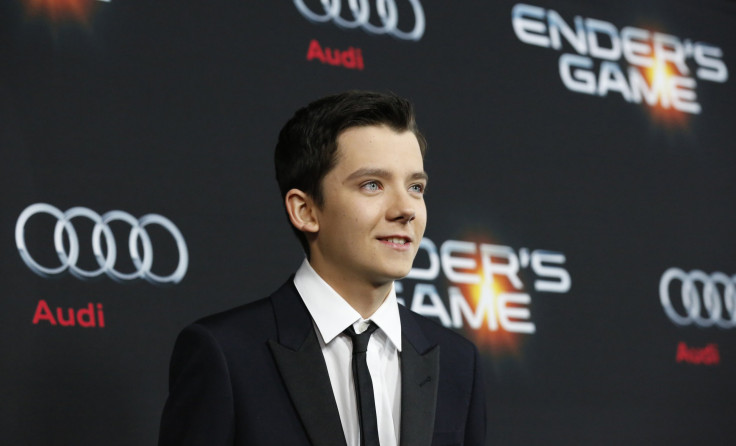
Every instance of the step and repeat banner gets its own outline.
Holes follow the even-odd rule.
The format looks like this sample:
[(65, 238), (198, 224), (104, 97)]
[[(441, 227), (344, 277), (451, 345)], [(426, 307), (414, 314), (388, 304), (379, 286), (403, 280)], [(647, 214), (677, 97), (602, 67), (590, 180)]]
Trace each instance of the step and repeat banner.
[(736, 149), (736, 3), (726, 0), (613, 2), (609, 4), (583, 1), (295, 0), (268, 1), (9, 0), (0, 7), (0, 247), (0, 429), (3, 445), (144, 445), (156, 442), (160, 413), (166, 397), (169, 354), (178, 331), (197, 318), (266, 296), (293, 273), (304, 256), (285, 219), (273, 171), (273, 149), (279, 129), (297, 108), (321, 96), (349, 89), (393, 91), (412, 100), (429, 143), (425, 164), (431, 178), (427, 195), (429, 224), (411, 275), (397, 283), (397, 294), (406, 306), (474, 340), (483, 355), (487, 390), (489, 444), (731, 444), (736, 433), (736, 206)]

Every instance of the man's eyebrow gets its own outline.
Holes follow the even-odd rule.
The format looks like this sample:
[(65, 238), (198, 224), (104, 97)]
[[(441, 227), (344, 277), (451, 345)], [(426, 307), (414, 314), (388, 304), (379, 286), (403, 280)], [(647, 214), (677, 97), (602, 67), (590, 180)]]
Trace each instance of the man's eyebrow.
[(368, 176), (373, 177), (387, 178), (391, 176), (391, 174), (388, 170), (384, 169), (376, 168), (362, 168), (355, 171), (346, 178), (346, 181)]
[[(362, 168), (355, 171), (346, 178), (346, 181), (364, 177), (369, 177), (388, 178), (394, 175), (391, 172), (385, 169), (377, 168)], [(423, 171), (412, 173), (409, 177), (409, 179), (414, 180), (422, 180), (427, 181), (428, 177), (427, 173)]]
[(417, 172), (411, 175), (410, 178), (410, 179), (415, 180), (421, 180), (428, 181), (428, 174), (424, 171), (420, 171), (422, 172)]

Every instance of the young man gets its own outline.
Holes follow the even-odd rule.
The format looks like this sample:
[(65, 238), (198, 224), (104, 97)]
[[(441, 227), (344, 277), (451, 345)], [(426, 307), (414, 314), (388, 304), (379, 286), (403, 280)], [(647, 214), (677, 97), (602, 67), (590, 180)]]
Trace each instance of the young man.
[(485, 403), (477, 349), (461, 336), (398, 305), (393, 283), (409, 273), (426, 225), (426, 209), (423, 196), (428, 178), (422, 166), (426, 143), (416, 125), (411, 103), (392, 94), (351, 91), (318, 100), (297, 112), (281, 131), (275, 152), (276, 174), (288, 217), (308, 256), (294, 276), (268, 298), (201, 320), (186, 328), (178, 338), (171, 362), (169, 395), (162, 419), (159, 445), (272, 445), (355, 446), (483, 445), (485, 436)]

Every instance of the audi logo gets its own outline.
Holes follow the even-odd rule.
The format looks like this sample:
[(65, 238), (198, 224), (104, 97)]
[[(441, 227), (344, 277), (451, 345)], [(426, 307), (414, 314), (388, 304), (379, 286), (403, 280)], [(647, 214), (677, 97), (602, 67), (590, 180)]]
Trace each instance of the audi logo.
[(410, 31), (403, 31), (398, 28), (398, 10), (395, 0), (376, 0), (375, 9), (381, 24), (377, 26), (370, 22), (372, 12), (368, 0), (349, 0), (348, 5), (352, 15), (352, 19), (346, 19), (342, 15), (343, 0), (320, 0), (322, 7), (322, 12), (316, 12), (306, 5), (304, 0), (294, 0), (294, 4), (302, 15), (312, 22), (321, 23), (333, 21), (337, 26), (348, 29), (361, 28), (370, 33), (379, 35), (388, 34), (400, 39), (417, 41), (422, 38), (425, 28), (425, 18), (423, 9), (419, 0), (408, 0), (413, 11), (415, 19), (414, 28)]
[[(15, 231), (16, 244), (22, 259), (33, 272), (45, 278), (59, 276), (67, 271), (79, 279), (88, 280), (99, 276), (104, 273), (115, 281), (126, 281), (140, 279), (156, 284), (175, 284), (180, 282), (186, 274), (189, 259), (186, 243), (180, 231), (169, 219), (157, 214), (148, 214), (138, 219), (125, 212), (117, 210), (110, 211), (101, 216), (88, 208), (74, 207), (64, 212), (51, 205), (43, 203), (36, 203), (26, 208), (20, 215), (17, 221)], [(54, 231), (54, 245), (60, 264), (56, 266), (43, 266), (32, 257), (27, 248), (25, 237), (25, 227), (29, 219), (38, 214), (49, 214), (57, 219)], [(145, 228), (150, 225), (158, 225), (164, 228), (175, 240), (179, 256), (177, 268), (169, 275), (157, 275), (151, 271), (154, 255), (151, 239)], [(80, 252), (80, 239), (71, 221), (76, 218), (85, 218), (91, 220), (94, 225), (91, 235), (92, 250), (98, 265), (97, 269), (84, 269), (77, 265)], [(130, 233), (128, 239), (128, 249), (135, 271), (129, 273), (120, 271), (115, 268), (118, 252), (113, 232), (108, 224), (114, 221), (121, 221), (130, 225)], [(69, 246), (66, 250), (63, 233), (66, 233)], [(103, 252), (103, 237), (107, 253)], [(142, 248), (142, 254), (139, 250), (139, 241)]]
[[(730, 277), (722, 272), (716, 272), (709, 274), (699, 270), (686, 272), (678, 268), (670, 268), (662, 275), (659, 286), (660, 299), (665, 312), (672, 322), (681, 326), (686, 326), (693, 323), (701, 327), (708, 327), (716, 325), (722, 328), (731, 328), (736, 326), (736, 276)], [(680, 311), (674, 307), (670, 294), (671, 282), (681, 282), (679, 297), (681, 301)], [(698, 284), (702, 285), (702, 292)]]

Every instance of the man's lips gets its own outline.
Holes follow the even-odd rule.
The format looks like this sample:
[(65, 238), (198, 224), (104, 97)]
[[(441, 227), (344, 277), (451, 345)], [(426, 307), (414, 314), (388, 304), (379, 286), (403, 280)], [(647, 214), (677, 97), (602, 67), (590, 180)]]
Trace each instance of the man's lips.
[(410, 237), (401, 235), (390, 235), (392, 236), (378, 237), (378, 240), (386, 244), (398, 247), (407, 247), (411, 244), (412, 240)]

